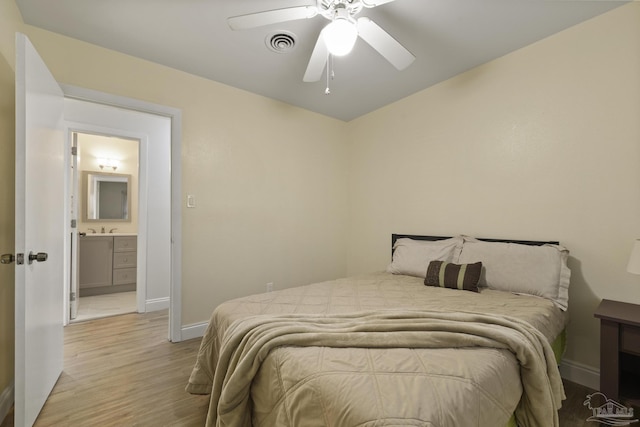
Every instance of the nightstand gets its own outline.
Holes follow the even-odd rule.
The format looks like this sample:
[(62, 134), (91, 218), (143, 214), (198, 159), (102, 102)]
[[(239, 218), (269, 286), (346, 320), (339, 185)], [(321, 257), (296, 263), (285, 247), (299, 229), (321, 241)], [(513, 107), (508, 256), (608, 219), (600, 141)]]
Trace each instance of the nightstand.
[(640, 305), (608, 300), (603, 300), (593, 315), (601, 320), (600, 366), (600, 391), (610, 399), (622, 401), (635, 406), (640, 406)]

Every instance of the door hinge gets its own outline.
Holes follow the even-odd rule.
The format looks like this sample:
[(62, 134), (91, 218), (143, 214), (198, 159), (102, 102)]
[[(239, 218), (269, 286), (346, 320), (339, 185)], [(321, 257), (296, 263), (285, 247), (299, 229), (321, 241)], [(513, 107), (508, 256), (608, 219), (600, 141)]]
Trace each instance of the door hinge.
[(71, 149), (71, 155), (73, 156), (77, 156), (77, 146), (72, 146)]
[(71, 292), (70, 295), (70, 301), (72, 302), (76, 301), (76, 294), (75, 292)]
[(76, 219), (72, 219), (71, 222), (71, 228), (75, 229), (77, 226), (77, 221)]

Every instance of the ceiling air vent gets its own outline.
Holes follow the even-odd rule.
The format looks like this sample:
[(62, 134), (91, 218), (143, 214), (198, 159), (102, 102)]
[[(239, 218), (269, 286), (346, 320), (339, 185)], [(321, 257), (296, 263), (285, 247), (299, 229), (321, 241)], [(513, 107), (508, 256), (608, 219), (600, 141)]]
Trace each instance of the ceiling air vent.
[(294, 48), (296, 43), (294, 34), (289, 32), (281, 31), (274, 34), (268, 35), (265, 41), (268, 48), (272, 51), (278, 53), (287, 53), (291, 52)]

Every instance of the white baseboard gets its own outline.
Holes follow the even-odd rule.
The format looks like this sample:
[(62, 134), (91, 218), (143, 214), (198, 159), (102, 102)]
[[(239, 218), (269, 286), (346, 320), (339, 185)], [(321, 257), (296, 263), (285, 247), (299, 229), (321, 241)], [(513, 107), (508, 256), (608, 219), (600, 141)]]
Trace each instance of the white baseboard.
[(6, 416), (9, 412), (14, 402), (14, 384), (12, 383), (6, 387), (0, 394), (0, 425)]
[(595, 390), (599, 390), (600, 386), (600, 374), (599, 370), (587, 365), (565, 359), (561, 361), (559, 369), (561, 374), (561, 377), (572, 382), (576, 383)]
[(168, 296), (164, 298), (160, 298), (148, 300), (145, 301), (145, 312), (157, 311), (161, 310), (168, 309), (170, 304), (170, 300)]
[(196, 338), (201, 338), (204, 334), (208, 325), (208, 322), (202, 322), (202, 323), (187, 325), (182, 327), (181, 332), (181, 340), (183, 341)]

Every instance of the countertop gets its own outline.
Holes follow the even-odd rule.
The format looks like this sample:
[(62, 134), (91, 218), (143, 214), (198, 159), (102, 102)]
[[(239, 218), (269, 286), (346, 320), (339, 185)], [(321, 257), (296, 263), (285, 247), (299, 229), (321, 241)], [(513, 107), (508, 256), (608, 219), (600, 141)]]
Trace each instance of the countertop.
[(112, 237), (125, 236), (137, 236), (137, 233), (94, 233), (86, 232), (86, 236), (83, 237), (89, 237), (108, 236)]

